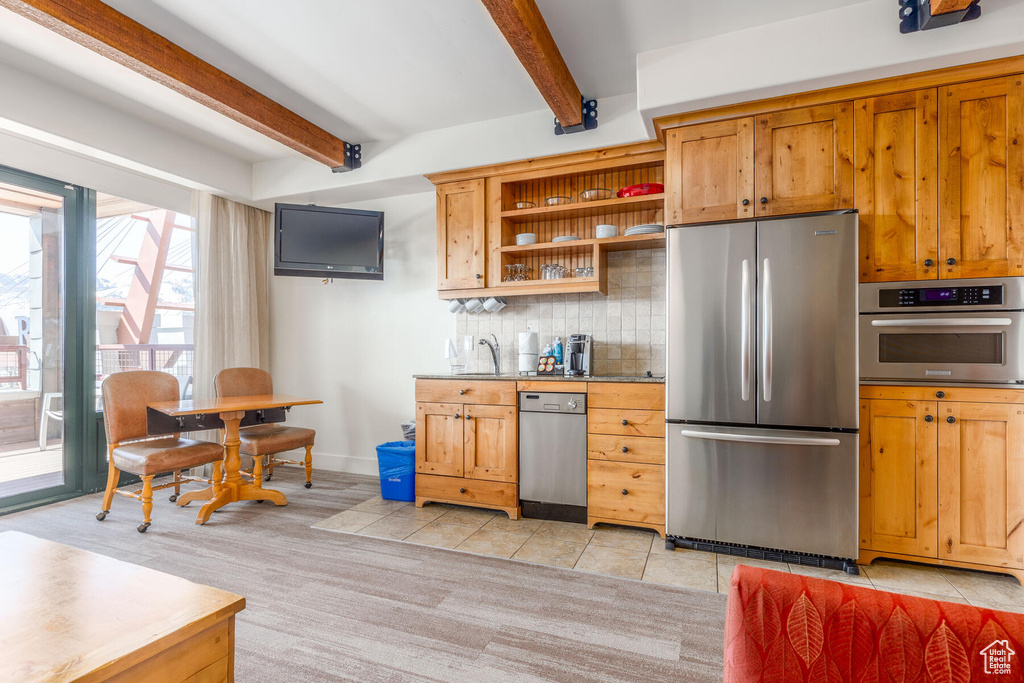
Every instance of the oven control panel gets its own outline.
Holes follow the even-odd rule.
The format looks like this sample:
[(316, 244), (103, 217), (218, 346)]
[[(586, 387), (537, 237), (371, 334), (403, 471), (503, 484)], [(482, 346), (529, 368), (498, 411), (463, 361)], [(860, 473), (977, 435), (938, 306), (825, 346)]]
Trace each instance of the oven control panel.
[(985, 286), (937, 287), (928, 287), (879, 290), (879, 304), (880, 308), (915, 307), (999, 305), (1003, 303), (1003, 285), (998, 285)]

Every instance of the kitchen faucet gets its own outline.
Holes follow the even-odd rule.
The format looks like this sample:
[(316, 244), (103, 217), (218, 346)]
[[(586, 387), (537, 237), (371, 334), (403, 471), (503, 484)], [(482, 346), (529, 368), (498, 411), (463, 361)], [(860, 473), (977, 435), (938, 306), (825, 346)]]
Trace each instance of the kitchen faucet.
[(500, 375), (500, 359), (499, 352), (500, 348), (496, 336), (492, 333), (492, 337), (494, 340), (493, 344), (488, 340), (482, 338), (479, 340), (479, 344), (488, 346), (492, 356), (494, 367), (494, 375)]

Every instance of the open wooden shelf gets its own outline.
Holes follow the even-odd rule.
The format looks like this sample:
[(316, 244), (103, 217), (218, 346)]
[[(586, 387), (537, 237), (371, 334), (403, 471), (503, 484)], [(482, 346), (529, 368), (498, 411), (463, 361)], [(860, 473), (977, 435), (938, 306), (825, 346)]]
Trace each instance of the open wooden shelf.
[(626, 236), (620, 236), (599, 239), (595, 238), (561, 242), (538, 243), (527, 245), (514, 245), (501, 247), (500, 251), (505, 254), (525, 256), (525, 255), (542, 254), (558, 251), (565, 253), (581, 253), (593, 250), (594, 246), (598, 245), (602, 251), (624, 251), (628, 250), (662, 248), (665, 246), (665, 232), (660, 233)]
[(526, 209), (503, 211), (500, 216), (514, 224), (540, 220), (570, 218), (598, 215), (615, 215), (648, 209), (662, 209), (664, 201), (664, 193), (658, 193), (633, 197), (621, 198), (614, 197), (606, 200), (578, 201), (568, 204), (549, 206), (542, 206)]

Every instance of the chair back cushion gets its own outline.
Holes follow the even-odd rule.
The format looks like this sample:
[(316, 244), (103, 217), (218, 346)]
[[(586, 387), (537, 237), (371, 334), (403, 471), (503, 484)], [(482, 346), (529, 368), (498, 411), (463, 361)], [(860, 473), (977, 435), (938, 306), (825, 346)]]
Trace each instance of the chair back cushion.
[(128, 371), (111, 374), (103, 382), (101, 387), (104, 421), (108, 443), (117, 443), (147, 437), (147, 404), (157, 402), (178, 400), (179, 383), (175, 377), (169, 374), (157, 371)]
[[(1021, 680), (1024, 651), (1024, 615), (904, 595), (800, 575), (738, 565), (732, 574), (726, 614), (724, 682), (755, 681), (853, 681), (956, 681)], [(987, 675), (1010, 660), (1009, 676)]]
[(273, 394), (273, 385), (270, 373), (258, 368), (244, 367), (224, 369), (216, 375), (214, 382), (216, 395), (223, 398), (230, 397), (265, 395)]

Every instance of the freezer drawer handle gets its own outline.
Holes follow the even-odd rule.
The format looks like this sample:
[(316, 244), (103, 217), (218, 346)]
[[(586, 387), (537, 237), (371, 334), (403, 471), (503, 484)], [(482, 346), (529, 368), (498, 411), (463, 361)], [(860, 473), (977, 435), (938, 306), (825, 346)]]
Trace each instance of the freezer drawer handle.
[(899, 319), (872, 320), (871, 327), (914, 327), (925, 326), (942, 327), (999, 326), (1009, 326), (1012, 322), (1010, 318), (905, 318)]
[(831, 446), (837, 446), (841, 443), (839, 439), (833, 438), (765, 436), (761, 436), (742, 434), (694, 431), (685, 429), (681, 431), (681, 436), (710, 440), (786, 445)]

